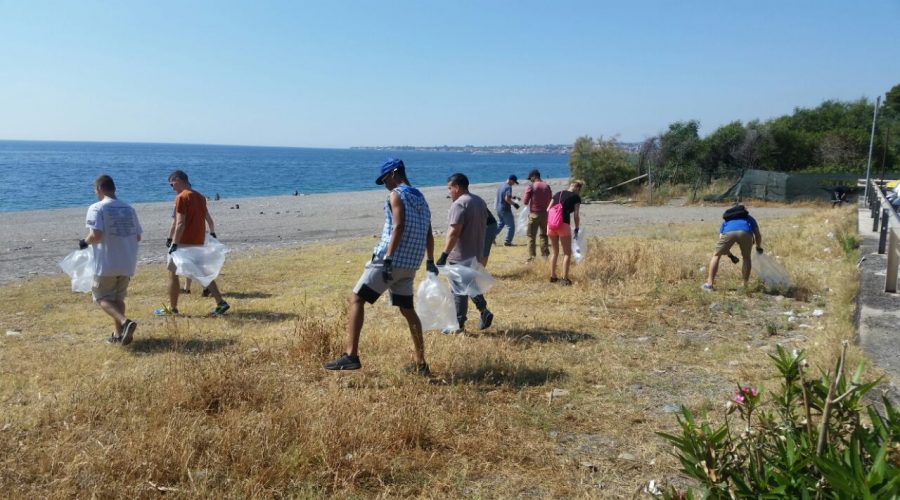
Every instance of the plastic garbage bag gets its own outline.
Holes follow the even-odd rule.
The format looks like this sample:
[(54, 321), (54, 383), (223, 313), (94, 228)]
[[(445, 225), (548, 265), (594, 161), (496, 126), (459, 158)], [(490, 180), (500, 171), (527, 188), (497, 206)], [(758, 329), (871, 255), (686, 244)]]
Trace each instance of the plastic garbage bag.
[(580, 229), (577, 237), (572, 239), (572, 249), (573, 257), (576, 263), (580, 263), (584, 257), (587, 249), (587, 241), (585, 237), (585, 231), (582, 229)]
[(769, 288), (775, 290), (787, 291), (791, 285), (790, 277), (788, 273), (775, 259), (764, 253), (756, 253), (753, 258), (753, 269), (756, 270), (758, 276), (765, 284)]
[(525, 235), (527, 231), (528, 222), (530, 209), (528, 205), (522, 205), (522, 207), (516, 215), (516, 232), (521, 235)]
[(448, 277), (454, 295), (466, 295), (472, 297), (486, 293), (493, 286), (496, 281), (484, 267), (474, 258), (471, 258), (455, 264), (449, 264), (439, 268), (443, 274)]
[(215, 238), (207, 237), (204, 245), (200, 246), (178, 247), (171, 255), (176, 268), (176, 274), (190, 278), (200, 283), (203, 287), (207, 287), (219, 275), (229, 249)]
[(422, 324), (423, 331), (436, 330), (449, 330), (454, 331), (458, 329), (458, 324), (453, 296), (449, 286), (435, 274), (426, 271), (426, 278), (420, 284), (416, 293), (416, 312)]
[(71, 279), (71, 287), (73, 292), (91, 292), (94, 279), (93, 249), (89, 248), (81, 250), (76, 250), (67, 255), (59, 264), (61, 268)]

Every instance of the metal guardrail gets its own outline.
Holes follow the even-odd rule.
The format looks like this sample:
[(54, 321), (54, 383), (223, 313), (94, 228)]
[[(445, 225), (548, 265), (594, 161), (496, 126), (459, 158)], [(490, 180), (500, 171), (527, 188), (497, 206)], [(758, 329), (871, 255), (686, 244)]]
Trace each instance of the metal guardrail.
[(879, 232), (878, 254), (886, 254), (887, 258), (885, 285), (885, 292), (897, 293), (898, 271), (898, 265), (900, 265), (900, 218), (883, 193), (881, 186), (877, 185), (874, 180), (870, 180), (866, 192), (866, 203), (869, 208), (873, 222), (872, 232)]

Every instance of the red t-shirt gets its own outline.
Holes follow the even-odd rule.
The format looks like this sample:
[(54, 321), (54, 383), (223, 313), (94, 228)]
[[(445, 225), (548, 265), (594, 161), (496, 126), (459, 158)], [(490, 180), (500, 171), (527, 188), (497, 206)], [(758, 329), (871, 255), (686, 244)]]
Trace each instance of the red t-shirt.
[(542, 181), (537, 181), (526, 187), (523, 198), (524, 203), (529, 204), (531, 213), (538, 213), (546, 211), (550, 203), (552, 195), (552, 191), (548, 184)]
[(189, 189), (185, 189), (175, 197), (175, 211), (183, 217), (184, 221), (184, 229), (178, 244), (187, 245), (203, 245), (205, 241), (206, 218), (207, 210), (206, 198), (202, 195)]

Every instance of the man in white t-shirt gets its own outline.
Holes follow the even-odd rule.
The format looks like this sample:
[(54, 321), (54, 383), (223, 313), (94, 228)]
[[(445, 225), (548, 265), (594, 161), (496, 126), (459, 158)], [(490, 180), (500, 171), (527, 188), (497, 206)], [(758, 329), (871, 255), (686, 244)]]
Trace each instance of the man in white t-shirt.
[(132, 207), (116, 198), (116, 189), (113, 179), (107, 175), (100, 175), (95, 182), (95, 194), (100, 201), (89, 207), (86, 218), (86, 226), (90, 231), (86, 238), (79, 241), (80, 249), (92, 247), (94, 268), (93, 297), (103, 310), (114, 319), (115, 331), (108, 340), (109, 343), (127, 345), (131, 343), (137, 324), (125, 316), (125, 299), (129, 282), (136, 269), (139, 242), (141, 238), (142, 229), (135, 211)]

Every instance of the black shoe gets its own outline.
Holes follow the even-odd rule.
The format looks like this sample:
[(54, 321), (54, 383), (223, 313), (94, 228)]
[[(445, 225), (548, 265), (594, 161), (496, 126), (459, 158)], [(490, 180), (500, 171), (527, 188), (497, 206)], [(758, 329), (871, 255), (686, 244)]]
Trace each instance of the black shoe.
[(356, 370), (361, 368), (360, 358), (357, 356), (351, 356), (343, 352), (340, 357), (332, 362), (324, 363), (323, 366), (326, 370)]
[(409, 374), (414, 374), (426, 377), (432, 375), (426, 362), (421, 363), (413, 363), (409, 364), (404, 367), (404, 371)]
[(510, 247), (514, 246), (513, 243), (509, 242), (504, 242), (504, 246), (506, 247)]
[(123, 325), (123, 329), (121, 337), (121, 345), (127, 345), (132, 342), (134, 333), (136, 329), (137, 324), (133, 321), (127, 318)]
[(208, 297), (212, 294), (211, 293), (208, 288), (203, 288), (202, 293), (202, 297)]
[(482, 330), (489, 328), (491, 326), (494, 316), (489, 310), (485, 309), (485, 310), (481, 312), (481, 316), (479, 325), (479, 329)]

